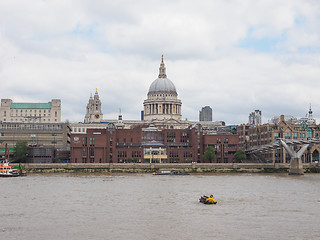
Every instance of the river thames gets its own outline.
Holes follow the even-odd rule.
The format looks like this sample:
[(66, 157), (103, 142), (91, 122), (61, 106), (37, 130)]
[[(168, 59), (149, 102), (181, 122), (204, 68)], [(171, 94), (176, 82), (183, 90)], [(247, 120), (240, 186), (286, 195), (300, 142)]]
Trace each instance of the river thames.
[[(1, 196), (0, 233), (1, 239), (123, 239), (129, 240), (154, 239), (202, 239), (320, 239), (320, 174), (314, 174), (299, 176), (290, 176), (286, 174), (232, 174), (212, 175), (156, 176), (146, 174), (136, 175), (66, 175), (62, 174), (52, 175), (34, 175), (18, 178), (1, 179)], [(217, 205), (206, 205), (199, 203), (198, 198), (204, 194), (213, 194), (218, 202)]]

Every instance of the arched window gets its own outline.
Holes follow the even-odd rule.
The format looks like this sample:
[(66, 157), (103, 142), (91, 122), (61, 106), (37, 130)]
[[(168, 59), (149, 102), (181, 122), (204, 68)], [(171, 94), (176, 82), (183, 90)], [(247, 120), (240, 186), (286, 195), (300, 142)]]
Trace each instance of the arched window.
[(314, 152), (312, 154), (312, 162), (319, 162), (319, 154), (318, 150), (314, 150)]

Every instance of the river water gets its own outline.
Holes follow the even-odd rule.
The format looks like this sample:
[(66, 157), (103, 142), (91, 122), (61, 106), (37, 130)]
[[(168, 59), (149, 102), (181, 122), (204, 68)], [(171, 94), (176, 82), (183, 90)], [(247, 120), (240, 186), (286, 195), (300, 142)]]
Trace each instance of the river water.
[[(143, 239), (203, 239), (320, 239), (320, 174), (299, 176), (255, 174), (194, 175), (182, 176), (124, 175), (59, 175), (29, 175), (25, 177), (1, 179), (0, 239), (124, 239), (128, 240)], [(198, 198), (204, 194), (214, 194), (218, 205), (206, 205), (199, 203)]]

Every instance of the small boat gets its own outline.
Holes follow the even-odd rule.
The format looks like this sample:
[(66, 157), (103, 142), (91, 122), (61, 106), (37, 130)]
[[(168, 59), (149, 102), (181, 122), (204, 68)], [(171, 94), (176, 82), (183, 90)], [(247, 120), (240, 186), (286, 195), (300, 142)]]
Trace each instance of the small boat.
[(183, 171), (171, 170), (163, 170), (159, 173), (153, 172), (153, 175), (189, 175), (189, 174)]
[(210, 197), (203, 195), (205, 196), (201, 196), (199, 200), (201, 203), (208, 204), (215, 204), (218, 202), (214, 199), (213, 195), (210, 195)]
[(4, 160), (0, 162), (0, 177), (17, 177), (22, 175), (22, 174), (21, 170), (12, 168), (12, 166), (10, 166), (8, 160)]

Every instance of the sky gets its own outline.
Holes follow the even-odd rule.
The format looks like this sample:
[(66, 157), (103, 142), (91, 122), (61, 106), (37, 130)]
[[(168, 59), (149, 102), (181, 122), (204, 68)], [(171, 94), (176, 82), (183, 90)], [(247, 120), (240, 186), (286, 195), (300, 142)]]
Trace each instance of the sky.
[(91, 1), (79, 0), (0, 0), (0, 98), (8, 98), (16, 102), (48, 102), (52, 99), (62, 99), (62, 121), (83, 122), (90, 93), (94, 94), (97, 88), (101, 100), (104, 119), (117, 119), (120, 109), (124, 120), (138, 120), (151, 83), (157, 78), (162, 54), (166, 65), (168, 78), (174, 83), (178, 93), (178, 97), (182, 102), (182, 119), (198, 120), (201, 107), (210, 106), (213, 110), (213, 121), (225, 121), (227, 125), (247, 123), (249, 114), (257, 109), (262, 110), (262, 122), (266, 124), (273, 116), (292, 115), (298, 118), (305, 117), (311, 104), (313, 115), (319, 124), (320, 116), (320, 0), (201, 0), (197, 1), (191, 0), (119, 0)]

